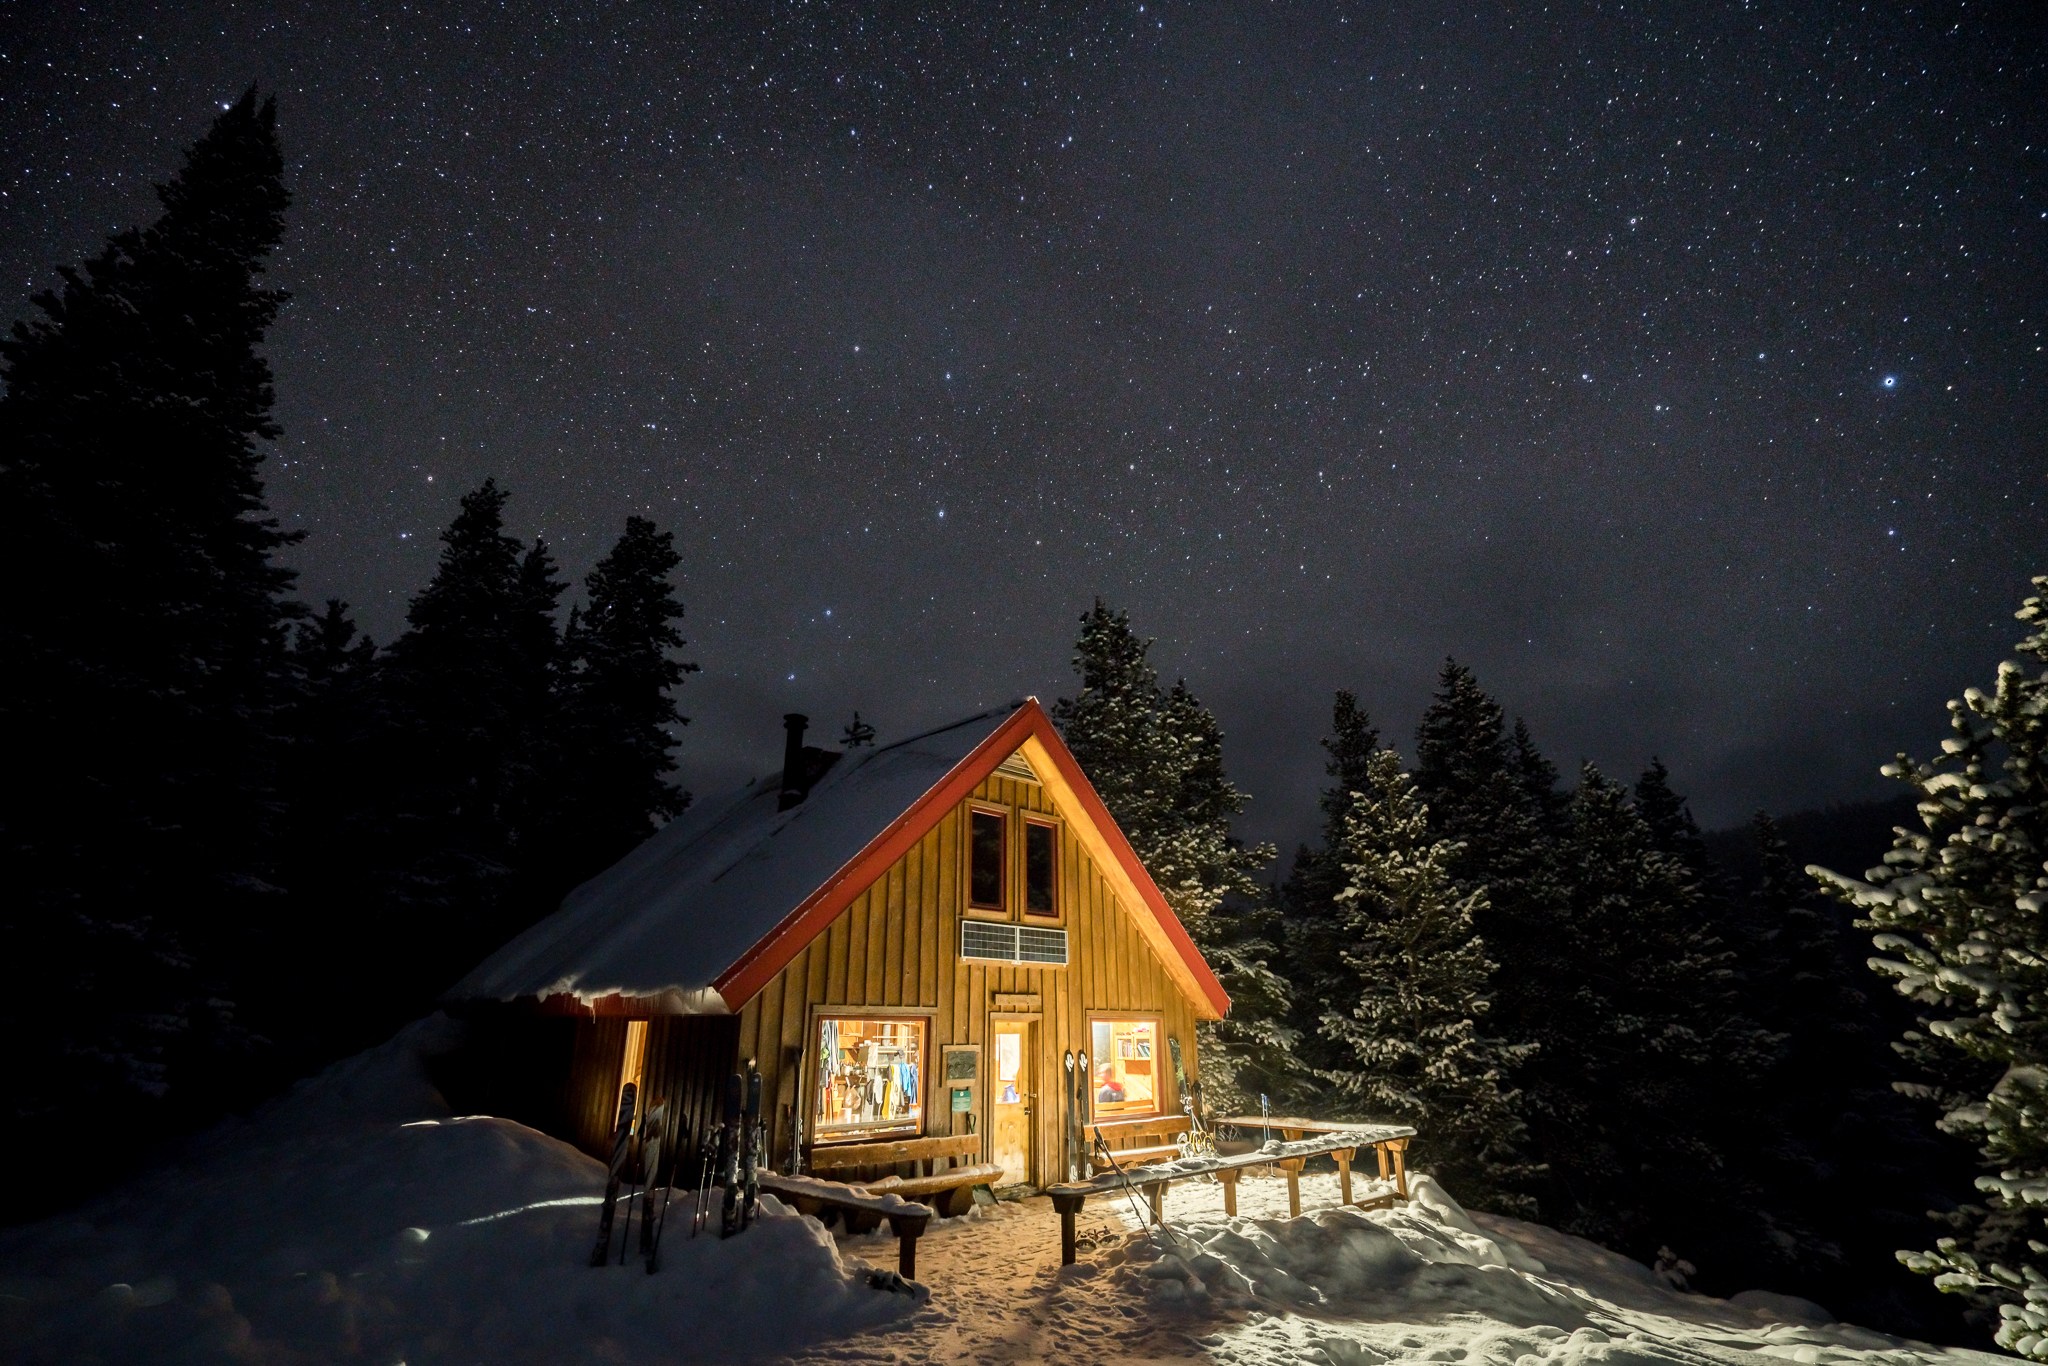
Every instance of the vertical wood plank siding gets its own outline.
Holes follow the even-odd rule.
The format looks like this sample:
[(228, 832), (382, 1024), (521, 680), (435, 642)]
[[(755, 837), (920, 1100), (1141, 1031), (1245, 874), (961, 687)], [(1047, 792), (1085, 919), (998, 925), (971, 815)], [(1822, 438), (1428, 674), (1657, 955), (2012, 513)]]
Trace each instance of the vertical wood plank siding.
[[(887, 1013), (891, 1007), (927, 1014), (932, 1026), (923, 1070), (926, 1133), (951, 1133), (952, 1119), (943, 1085), (933, 1078), (945, 1044), (986, 1044), (986, 1023), (994, 992), (1037, 994), (1042, 1012), (1035, 1063), (1040, 1099), (1034, 1110), (1040, 1181), (1059, 1179), (1064, 1143), (1064, 1053), (1088, 1049), (1087, 1020), (1091, 1014), (1126, 1012), (1160, 1017), (1164, 1034), (1180, 1038), (1191, 1074), (1196, 1074), (1195, 1013), (1078, 841), (1061, 834), (1058, 887), (1070, 946), (1068, 967), (1014, 966), (959, 959), (960, 882), (966, 807), (963, 803), (940, 821), (740, 1011), (725, 1066), (756, 1058), (764, 1074), (770, 1152), (778, 1168), (788, 1155), (797, 1112), (810, 1124), (806, 1078), (818, 1065), (808, 1027), (813, 1007)], [(972, 796), (1020, 812), (1055, 813), (1040, 786), (993, 774)], [(1180, 1100), (1164, 1055), (1158, 1069), (1163, 1111), (1177, 1112)], [(1022, 900), (1021, 859), (1012, 856), (1010, 900)], [(1021, 830), (1011, 830), (1012, 849), (1021, 849)]]

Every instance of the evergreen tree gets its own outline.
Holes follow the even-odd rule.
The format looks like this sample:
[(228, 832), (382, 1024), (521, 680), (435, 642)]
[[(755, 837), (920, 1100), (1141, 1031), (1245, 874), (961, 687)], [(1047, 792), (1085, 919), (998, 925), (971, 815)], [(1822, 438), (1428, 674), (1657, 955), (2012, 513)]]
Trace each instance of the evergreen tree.
[(686, 723), (671, 693), (696, 666), (676, 660), (671, 653), (685, 643), (675, 624), (685, 614), (668, 578), (681, 562), (669, 534), (645, 518), (628, 517), (624, 534), (585, 579), (586, 607), (573, 610), (562, 648), (565, 665), (558, 687), (558, 781), (550, 786), (556, 812), (534, 892), (535, 910), (548, 911), (569, 888), (613, 863), (685, 808), (690, 798), (671, 779), (676, 729)]
[[(1534, 1042), (1548, 1038), (1558, 994), (1569, 991), (1578, 970), (1570, 945), (1561, 845), (1569, 830), (1568, 800), (1556, 792), (1556, 772), (1536, 748), (1522, 722), (1508, 735), (1501, 707), (1480, 688), (1471, 669), (1447, 659), (1418, 734), (1416, 786), (1428, 810), (1432, 832), (1453, 846), (1448, 869), (1460, 893), (1485, 892), (1476, 926), (1500, 967), (1495, 976), (1491, 1028), (1513, 1044)], [(1554, 1097), (1535, 1078), (1563, 1063), (1537, 1055), (1535, 1074), (1523, 1083), (1525, 1108), (1533, 1121)], [(1536, 1125), (1537, 1157), (1562, 1170), (1543, 1147), (1545, 1136), (1559, 1131), (1560, 1123)]]
[(1164, 692), (1147, 657), (1151, 642), (1136, 637), (1124, 612), (1112, 612), (1099, 598), (1083, 619), (1074, 664), (1083, 684), (1077, 698), (1059, 700), (1052, 711), (1067, 743), (1141, 861), (1234, 1000), (1228, 1019), (1204, 1026), (1204, 1088), (1213, 1105), (1234, 1106), (1288, 1069), (1292, 1036), (1286, 1025), (1288, 987), (1271, 965), (1278, 956), (1271, 909), (1252, 873), (1273, 857), (1269, 848), (1246, 848), (1230, 834), (1230, 821), (1246, 801), (1228, 780), (1222, 762), (1220, 728), (1183, 681)]
[[(1343, 839), (1332, 852), (1340, 857), (1346, 883), (1335, 898), (1340, 923), (1334, 953), (1344, 984), (1327, 999), (1319, 1031), (1336, 1046), (1338, 1060), (1319, 1074), (1333, 1086), (1343, 1111), (1412, 1124), (1419, 1130), (1415, 1156), (1469, 1203), (1506, 1212), (1530, 1213), (1534, 1202), (1519, 1192), (1538, 1173), (1518, 1153), (1524, 1130), (1507, 1073), (1534, 1050), (1526, 1045), (1510, 1045), (1483, 1032), (1494, 966), (1474, 928), (1474, 911), (1484, 904), (1484, 892), (1456, 892), (1447, 869), (1453, 846), (1430, 834), (1426, 812), (1396, 754), (1383, 750), (1371, 755), (1365, 775), (1339, 774), (1344, 782), (1359, 781), (1342, 805)], [(1345, 755), (1346, 719), (1341, 706), (1335, 755)]]
[(1099, 599), (1082, 619), (1074, 665), (1082, 683), (1077, 697), (1057, 700), (1052, 713), (1078, 763), (1143, 860), (1151, 853), (1156, 833), (1166, 827), (1174, 783), (1173, 763), (1158, 733), (1162, 699), (1156, 672), (1147, 659), (1150, 642), (1139, 639), (1131, 629), (1126, 612), (1113, 612)]
[(1351, 983), (1340, 958), (1347, 938), (1347, 917), (1337, 898), (1350, 882), (1346, 867), (1350, 815), (1358, 794), (1369, 791), (1371, 762), (1379, 747), (1379, 733), (1353, 693), (1338, 691), (1333, 702), (1331, 733), (1320, 742), (1327, 753), (1326, 772), (1333, 781), (1319, 799), (1324, 821), (1319, 849), (1300, 848), (1280, 896), (1285, 913), (1286, 956), (1283, 969), (1294, 994), (1290, 1022), (1299, 1039), (1295, 1050), (1307, 1068), (1319, 1071), (1337, 1064), (1333, 1041), (1320, 1030), (1323, 1018), (1348, 998)]
[(1523, 805), (1541, 839), (1554, 841), (1567, 824), (1570, 795), (1558, 789), (1557, 769), (1538, 749), (1525, 719), (1517, 718), (1510, 736), (1508, 766)]
[(262, 1082), (282, 1083), (381, 1039), (407, 1016), (381, 1006), (383, 985), (391, 976), (389, 943), (411, 938), (402, 918), (387, 916), (388, 886), (376, 878), (391, 831), (384, 822), (390, 776), (385, 756), (379, 752), (380, 672), (375, 643), (360, 632), (346, 602), (330, 598), (320, 613), (297, 626), (291, 654), (296, 685), (282, 724), (289, 743), (280, 790), (283, 821), (279, 873), (290, 895), (287, 911), (266, 927), (265, 958), (293, 966), (251, 1002), (252, 1024), (274, 1044)]
[(1883, 1039), (1872, 1002), (1860, 985), (1865, 970), (1843, 953), (1843, 927), (1790, 857), (1774, 820), (1760, 811), (1750, 823), (1761, 872), (1746, 901), (1755, 944), (1745, 992), (1755, 1016), (1782, 1044), (1749, 1109), (1758, 1112), (1750, 1146), (1770, 1201), (1774, 1245), (1764, 1250), (1783, 1279), (1860, 1321), (1897, 1316), (1885, 1274), (1897, 1232), (1942, 1200), (1934, 1176), (1941, 1158), (1917, 1129), (1907, 1102), (1891, 1089)]
[(259, 286), (264, 260), (281, 239), (287, 201), (273, 105), (249, 93), (217, 117), (158, 196), (163, 213), (149, 228), (117, 233), (99, 255), (32, 300), (40, 315), (0, 339), (7, 389), (0, 403), (0, 536), (37, 581), (0, 606), (0, 721), (14, 739), (0, 817), (0, 855), (9, 887), (0, 952), (20, 969), (5, 1012), (19, 1046), (8, 1095), (19, 1133), (45, 1133), (54, 1107), (90, 1096), (102, 1130), (129, 1148), (157, 1097), (205, 1105), (203, 1079), (224, 1074), (201, 1045), (220, 1039), (226, 1004), (258, 968), (243, 952), (269, 898), (271, 727), (284, 675), (284, 632), (292, 574), (272, 559), (292, 538), (265, 514), (260, 443), (275, 438), (270, 371), (258, 348), (286, 296)]
[(1971, 688), (1949, 706), (1953, 733), (1936, 759), (1923, 763), (1901, 753), (1884, 771), (1915, 788), (1923, 831), (1902, 828), (1883, 866), (1862, 881), (1815, 867), (1808, 870), (1863, 912), (1882, 955), (1870, 964), (1928, 1013), (1926, 1026), (1908, 1035), (1902, 1051), (1935, 1079), (1922, 1088), (1944, 1104), (1940, 1127), (1977, 1145), (1986, 1171), (1976, 1182), (1986, 1201), (1949, 1219), (1955, 1235), (1940, 1238), (1934, 1251), (1899, 1253), (1908, 1267), (1934, 1275), (1937, 1287), (1998, 1307), (1998, 1345), (2037, 1360), (2048, 1360), (2048, 1234), (2039, 1211), (2048, 1198), (2048, 934), (2042, 927), (2048, 904), (2048, 576), (2042, 576), (2016, 616), (2032, 630), (2016, 647), (2038, 670), (2013, 660), (2002, 664), (1991, 692)]
[(1755, 1075), (1773, 1041), (1737, 1011), (1730, 958), (1707, 929), (1697, 885), (1681, 862), (1657, 848), (1654, 833), (1620, 788), (1587, 764), (1574, 797), (1563, 863), (1572, 870), (1566, 940), (1570, 969), (1535, 1040), (1543, 1047), (1531, 1068), (1532, 1124), (1554, 1173), (1545, 1202), (1547, 1217), (1567, 1229), (1645, 1258), (1663, 1244), (1689, 1249), (1753, 1247), (1766, 1236), (1760, 1228), (1729, 1226), (1756, 1218), (1757, 1199), (1716, 1143), (1716, 1104), (1728, 1094), (1727, 1075)]
[(410, 603), (407, 628), (382, 659), (380, 760), (387, 774), (385, 899), (410, 927), (409, 974), (392, 982), (396, 1003), (427, 1000), (518, 930), (532, 909), (512, 879), (551, 806), (540, 789), (551, 767), (547, 736), (560, 643), (552, 613), (564, 588), (544, 543), (529, 550), (502, 529), (506, 494), (489, 479), (462, 500), (460, 512), (442, 535), (443, 547), (435, 577)]
[(1654, 757), (1635, 785), (1635, 803), (1656, 847), (1679, 862), (1706, 896), (1720, 891), (1721, 873), (1711, 857), (1687, 801), (1672, 788), (1669, 771), (1660, 758)]

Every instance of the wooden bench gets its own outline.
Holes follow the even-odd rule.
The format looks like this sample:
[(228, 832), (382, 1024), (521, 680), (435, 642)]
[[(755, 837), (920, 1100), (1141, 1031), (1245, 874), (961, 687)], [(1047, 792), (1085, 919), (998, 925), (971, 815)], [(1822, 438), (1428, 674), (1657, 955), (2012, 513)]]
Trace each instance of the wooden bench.
[(972, 1205), (972, 1188), (1002, 1176), (1002, 1166), (975, 1161), (981, 1152), (982, 1137), (968, 1134), (848, 1145), (814, 1145), (809, 1154), (809, 1169), (817, 1176), (848, 1182), (915, 1200), (928, 1200), (943, 1218), (963, 1214)]
[(929, 1206), (907, 1201), (894, 1207), (878, 1207), (877, 1194), (900, 1195), (900, 1184), (889, 1180), (858, 1186), (812, 1178), (790, 1178), (763, 1172), (758, 1177), (759, 1186), (791, 1204), (798, 1212), (823, 1219), (835, 1214), (842, 1218), (850, 1233), (872, 1232), (885, 1217), (899, 1241), (899, 1274), (906, 1280), (915, 1279), (916, 1245), (935, 1213)]
[(1109, 1120), (1087, 1126), (1085, 1133), (1091, 1164), (1102, 1165), (1093, 1140), (1098, 1134), (1108, 1147), (1118, 1164), (1145, 1163), (1155, 1158), (1179, 1156), (1179, 1139), (1191, 1128), (1187, 1117), (1180, 1115), (1155, 1115), (1121, 1120)]

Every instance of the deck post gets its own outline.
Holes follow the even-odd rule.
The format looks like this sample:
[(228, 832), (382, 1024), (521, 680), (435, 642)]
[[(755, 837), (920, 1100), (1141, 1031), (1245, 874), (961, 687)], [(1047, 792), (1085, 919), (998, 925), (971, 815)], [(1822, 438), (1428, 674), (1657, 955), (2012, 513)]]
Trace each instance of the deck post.
[(1352, 1192), (1350, 1164), (1356, 1150), (1340, 1150), (1332, 1154), (1339, 1168), (1341, 1203), (1346, 1206), (1352, 1205)]
[(1237, 1217), (1237, 1191), (1238, 1171), (1234, 1169), (1225, 1169), (1215, 1174), (1223, 1186), (1223, 1197), (1226, 1217)]
[(1076, 1217), (1084, 1205), (1086, 1197), (1085, 1193), (1054, 1190), (1049, 1192), (1053, 1204), (1060, 1217), (1061, 1225), (1061, 1245), (1062, 1265), (1073, 1265), (1076, 1259)]
[(916, 1244), (929, 1222), (929, 1215), (890, 1215), (889, 1220), (891, 1229), (899, 1237), (899, 1275), (906, 1280), (914, 1280), (916, 1267)]

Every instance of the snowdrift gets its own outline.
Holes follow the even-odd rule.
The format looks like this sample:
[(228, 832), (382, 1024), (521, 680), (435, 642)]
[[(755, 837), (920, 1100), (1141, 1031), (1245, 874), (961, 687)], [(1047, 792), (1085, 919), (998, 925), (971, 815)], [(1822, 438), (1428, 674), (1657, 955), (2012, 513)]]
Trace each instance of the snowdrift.
[(1428, 1175), (1417, 1175), (1410, 1204), (1374, 1212), (1342, 1207), (1311, 1211), (1298, 1218), (1193, 1219), (1138, 1231), (1094, 1259), (1066, 1270), (1068, 1280), (1106, 1279), (1147, 1316), (1184, 1319), (1213, 1358), (1256, 1366), (1374, 1366), (1386, 1362), (1460, 1362), (1500, 1366), (1773, 1366), (1785, 1361), (1853, 1366), (1988, 1366), (2009, 1357), (1913, 1342), (1833, 1321), (1819, 1305), (1757, 1290), (1726, 1301), (1673, 1291), (1639, 1263), (1545, 1227), (1466, 1212)]
[(451, 1044), (454, 1024), (437, 1016), (297, 1087), (251, 1120), (216, 1128), (169, 1165), (75, 1212), (0, 1235), (0, 1356), (24, 1362), (396, 1362), (737, 1361), (872, 1327), (914, 1311), (917, 1297), (870, 1285), (867, 1267), (844, 1261), (824, 1228), (764, 1196), (761, 1221), (735, 1239), (688, 1238), (688, 1213), (673, 1210), (660, 1273), (649, 1277), (640, 1265), (588, 1268), (605, 1169), (569, 1146), (502, 1118), (453, 1118), (426, 1078), (422, 1059)]

